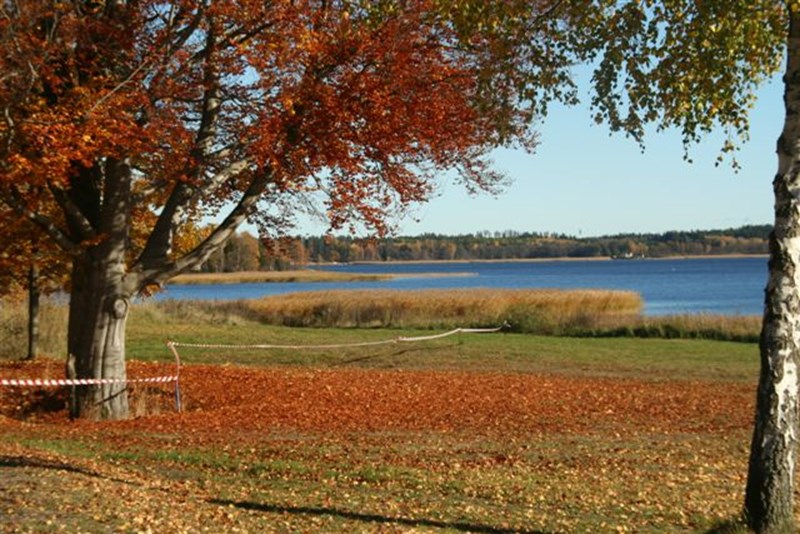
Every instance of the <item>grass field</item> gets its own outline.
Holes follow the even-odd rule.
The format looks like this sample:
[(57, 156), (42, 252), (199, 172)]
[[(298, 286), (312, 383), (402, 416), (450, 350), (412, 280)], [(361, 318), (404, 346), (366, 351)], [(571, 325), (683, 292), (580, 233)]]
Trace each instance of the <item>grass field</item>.
[[(114, 423), (68, 422), (64, 412), (65, 391), (0, 389), (0, 532), (435, 532), (734, 532), (742, 501), (758, 361), (756, 344), (704, 340), (548, 337), (505, 333), (461, 335), (417, 344), (393, 344), (363, 348), (312, 350), (181, 349), (184, 414), (175, 414), (170, 386), (132, 390), (135, 420)], [(429, 334), (430, 329), (302, 329), (265, 325), (244, 314), (207, 310), (139, 308), (127, 331), (131, 377), (167, 374), (173, 370), (165, 339), (191, 343), (326, 344), (355, 343)], [(63, 374), (61, 361), (45, 359), (34, 363), (0, 362), (1, 377), (55, 377)]]

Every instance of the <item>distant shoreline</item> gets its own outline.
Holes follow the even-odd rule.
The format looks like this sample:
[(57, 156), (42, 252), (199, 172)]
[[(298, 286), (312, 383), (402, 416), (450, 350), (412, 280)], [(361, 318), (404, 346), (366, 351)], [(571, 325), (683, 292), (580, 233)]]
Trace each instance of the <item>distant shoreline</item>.
[(587, 262), (599, 262), (614, 261), (627, 262), (648, 261), (759, 258), (767, 259), (768, 255), (758, 254), (732, 254), (728, 255), (692, 255), (649, 258), (614, 259), (609, 257), (593, 257), (581, 258), (571, 257), (458, 260), (416, 260), (364, 261), (344, 263), (318, 263), (310, 264), (305, 268), (283, 271), (250, 271), (219, 273), (184, 273), (167, 282), (171, 285), (233, 284), (244, 283), (297, 283), (375, 281), (413, 277), (418, 278), (461, 277), (476, 276), (471, 272), (439, 272), (435, 271), (416, 273), (356, 273), (321, 270), (328, 266), (343, 265), (357, 265), (388, 266), (407, 264), (429, 265), (433, 268), (437, 265), (507, 263)]
[(745, 254), (738, 253), (734, 254), (682, 255), (636, 258), (621, 258), (617, 259), (607, 256), (579, 257), (524, 258), (494, 259), (468, 259), (446, 260), (390, 260), (358, 261), (342, 263), (320, 263), (308, 264), (313, 267), (322, 267), (334, 265), (385, 265), (412, 264), (423, 264), (427, 265), (446, 264), (493, 263), (531, 263), (554, 262), (623, 261), (693, 260), (698, 259), (721, 259), (768, 258), (768, 254)]

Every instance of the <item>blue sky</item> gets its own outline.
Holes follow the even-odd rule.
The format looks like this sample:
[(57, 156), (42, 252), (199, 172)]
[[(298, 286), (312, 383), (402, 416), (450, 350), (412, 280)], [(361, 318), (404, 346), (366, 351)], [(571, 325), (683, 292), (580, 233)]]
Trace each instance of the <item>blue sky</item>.
[(495, 166), (506, 171), (513, 181), (502, 195), (471, 197), (454, 184), (444, 186), (439, 197), (416, 210), (417, 222), (408, 219), (400, 225), (399, 234), (412, 235), (427, 232), (450, 234), (507, 230), (551, 232), (588, 236), (618, 233), (723, 228), (772, 222), (772, 183), (777, 166), (775, 146), (783, 122), (782, 87), (777, 78), (762, 87), (751, 115), (751, 139), (736, 156), (742, 167), (737, 174), (728, 164), (714, 165), (723, 138), (720, 132), (689, 151), (694, 163), (685, 162), (679, 132), (648, 133), (644, 154), (634, 141), (621, 135), (609, 136), (607, 127), (594, 125), (588, 107), (554, 108), (540, 130), (542, 142), (534, 155), (505, 150), (496, 152)]
[[(772, 180), (777, 166), (775, 144), (783, 123), (782, 86), (778, 77), (761, 87), (757, 104), (751, 113), (751, 138), (736, 156), (742, 167), (737, 174), (728, 164), (714, 165), (721, 144), (722, 133), (715, 134), (689, 150), (694, 163), (685, 162), (679, 132), (649, 132), (643, 154), (635, 141), (619, 134), (610, 136), (607, 127), (594, 124), (587, 106), (553, 107), (540, 129), (541, 143), (533, 156), (520, 151), (500, 150), (495, 153), (495, 167), (508, 173), (512, 183), (497, 197), (487, 195), (469, 196), (462, 187), (451, 183), (443, 183), (437, 197), (416, 209), (397, 225), (397, 235), (414, 235), (425, 233), (457, 234), (507, 230), (563, 233), (582, 236), (593, 236), (629, 232), (662, 232), (670, 230), (717, 229), (772, 222)], [(325, 232), (325, 225), (308, 223), (300, 224), (299, 233), (317, 235)]]

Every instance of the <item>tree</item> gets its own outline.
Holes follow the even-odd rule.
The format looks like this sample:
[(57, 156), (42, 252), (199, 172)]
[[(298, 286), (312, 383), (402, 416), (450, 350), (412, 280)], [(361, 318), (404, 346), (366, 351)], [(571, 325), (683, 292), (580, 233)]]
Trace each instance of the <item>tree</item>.
[[(761, 341), (761, 368), (757, 398), (757, 407), (744, 509), (750, 526), (761, 532), (786, 532), (794, 530), (793, 501), (798, 425), (798, 370), (800, 342), (800, 194), (800, 69), (800, 2), (793, 0), (730, 0), (723, 2), (692, 0), (598, 0), (581, 4), (595, 14), (594, 25), (581, 27), (592, 34), (575, 58), (577, 64), (590, 59), (593, 71), (591, 84), (594, 119), (643, 143), (647, 125), (661, 129), (676, 128), (681, 132), (687, 148), (720, 126), (728, 135), (721, 148), (720, 161), (728, 157), (736, 168), (736, 147), (748, 138), (748, 116), (758, 85), (778, 72), (785, 57), (784, 92), (785, 120), (778, 142), (778, 171), (773, 181), (775, 196), (775, 223), (770, 239), (770, 263)], [(554, 9), (568, 9), (566, 3), (552, 3)]]
[(16, 219), (0, 206), (0, 273), (0, 295), (18, 294), (27, 293), (28, 303), (28, 345), (25, 359), (32, 360), (38, 355), (40, 297), (42, 293), (47, 294), (64, 289), (69, 268), (69, 258), (58, 250), (42, 247), (36, 231), (28, 221)]
[(255, 271), (260, 269), (260, 244), (258, 240), (247, 232), (233, 234), (226, 242), (224, 246), (216, 250), (203, 265), (200, 269), (206, 272), (222, 272)]
[[(348, 0), (0, 0), (0, 201), (20, 219), (28, 220), (71, 260), (67, 366), (75, 377), (112, 379), (117, 382), (75, 389), (74, 417), (124, 418), (128, 412), (125, 381), (125, 326), (132, 297), (203, 263), (248, 219), (269, 231), (285, 226), (293, 210), (322, 194), (332, 228), (350, 225), (386, 232), (386, 220), (409, 204), (426, 199), (440, 170), (453, 169), (469, 188), (491, 189), (501, 180), (484, 159), (491, 147), (516, 141), (529, 148), (534, 142), (527, 125), (532, 108), (518, 105), (518, 95), (528, 101), (558, 98), (558, 63), (569, 58), (548, 44), (552, 54), (532, 65), (495, 61), (506, 53), (520, 27), (498, 23), (503, 12), (489, 5), (423, 0), (382, 2)], [(189, 227), (215, 216), (219, 222), (205, 239), (183, 253), (175, 247)], [(547, 44), (558, 26), (546, 2), (530, 16), (543, 21), (532, 35)], [(517, 82), (536, 78), (541, 82), (534, 90)]]
[[(530, 149), (535, 139), (527, 125), (546, 114), (550, 102), (574, 103), (578, 98), (571, 66), (581, 63), (594, 70), (591, 85), (595, 119), (642, 142), (647, 124), (680, 130), (688, 146), (721, 125), (729, 134), (721, 153), (730, 156), (748, 133), (747, 115), (758, 84), (777, 71), (785, 53), (786, 119), (778, 144), (779, 170), (775, 178), (775, 218), (761, 348), (762, 367), (746, 499), (749, 522), (761, 532), (790, 528), (797, 429), (797, 375), (800, 322), (800, 200), (800, 4), (794, 0), (510, 0), (503, 2), (463, 0), (0, 0), (0, 201), (69, 254), (72, 262), (68, 347), (77, 377), (125, 379), (124, 334), (130, 299), (134, 294), (204, 262), (249, 217), (266, 232), (285, 226), (292, 212), (321, 195), (332, 226), (364, 226), (381, 233), (397, 209), (429, 197), (437, 171), (453, 168), (469, 189), (492, 189), (500, 180), (483, 157), (491, 147), (515, 141)], [(119, 418), (128, 414), (124, 383), (80, 389), (74, 414)], [(188, 226), (215, 214), (220, 222), (200, 244), (181, 254), (172, 247)]]
[(291, 259), (293, 265), (297, 267), (302, 267), (308, 263), (308, 254), (302, 239), (298, 237), (297, 238), (291, 239), (288, 246), (289, 252), (289, 256)]
[(725, 2), (705, 2), (690, 0), (617, 1), (597, 37), (604, 43), (598, 50), (598, 65), (592, 78), (597, 121), (609, 124), (612, 130), (621, 130), (642, 142), (647, 123), (654, 123), (660, 128), (679, 128), (688, 146), (720, 126), (729, 134), (721, 149), (721, 159), (734, 153), (738, 144), (748, 137), (748, 114), (758, 85), (781, 69), (781, 57), (785, 57), (785, 122), (777, 144), (778, 170), (773, 182), (775, 197), (775, 224), (770, 239), (769, 277), (760, 346), (761, 366), (757, 396), (756, 421), (752, 442), (744, 511), (751, 527), (760, 532), (794, 532), (793, 503), (798, 424), (798, 365), (800, 334), (800, 205), (797, 193), (800, 182), (800, 3), (794, 1), (754, 0), (733, 0)]

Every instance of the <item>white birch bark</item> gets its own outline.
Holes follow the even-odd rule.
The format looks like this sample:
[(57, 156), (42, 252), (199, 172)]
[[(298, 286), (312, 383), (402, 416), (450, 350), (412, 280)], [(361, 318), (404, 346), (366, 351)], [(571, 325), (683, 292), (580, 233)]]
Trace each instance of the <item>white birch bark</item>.
[(791, 12), (787, 49), (784, 98), (786, 115), (783, 130), (777, 145), (779, 168), (773, 183), (775, 198), (775, 227), (770, 239), (769, 276), (760, 346), (761, 366), (757, 396), (756, 419), (752, 442), (745, 501), (745, 510), (750, 526), (760, 533), (794, 532), (794, 478), (796, 462), (798, 412), (798, 368), (800, 340), (800, 16)]

